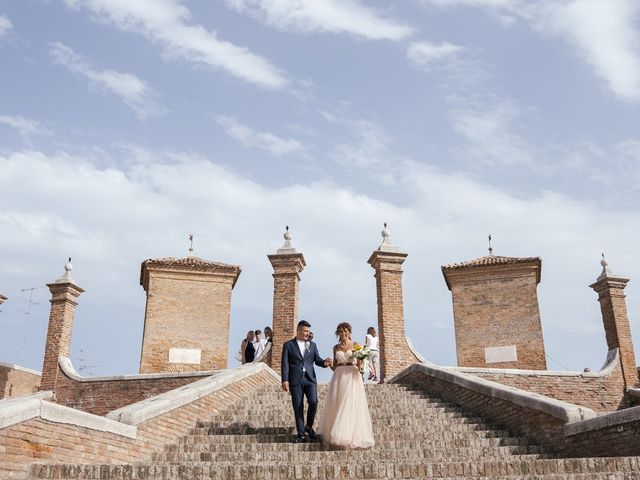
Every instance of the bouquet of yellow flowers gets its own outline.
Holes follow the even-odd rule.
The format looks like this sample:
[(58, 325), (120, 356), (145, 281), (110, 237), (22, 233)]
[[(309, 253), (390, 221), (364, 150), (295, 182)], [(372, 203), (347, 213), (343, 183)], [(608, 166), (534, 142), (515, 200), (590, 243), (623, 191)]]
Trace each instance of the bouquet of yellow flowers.
[(350, 358), (351, 361), (357, 360), (360, 364), (359, 368), (361, 374), (364, 373), (364, 360), (370, 358), (371, 354), (369, 348), (361, 345), (357, 344), (353, 346), (352, 351)]

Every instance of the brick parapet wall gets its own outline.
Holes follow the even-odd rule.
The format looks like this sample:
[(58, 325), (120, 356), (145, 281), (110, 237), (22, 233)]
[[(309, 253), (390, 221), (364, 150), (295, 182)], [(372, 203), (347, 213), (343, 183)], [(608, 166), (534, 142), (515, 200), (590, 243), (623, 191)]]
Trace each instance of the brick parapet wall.
[(98, 415), (103, 415), (114, 410), (189, 384), (212, 374), (213, 372), (176, 373), (172, 374), (147, 374), (115, 377), (89, 378), (80, 377), (74, 369), (69, 359), (65, 357), (60, 357), (58, 366), (59, 370), (58, 379), (55, 390), (55, 403)]
[(15, 365), (0, 362), (0, 399), (32, 394), (39, 389), (41, 378), (40, 372)]
[(418, 364), (408, 368), (392, 379), (391, 382), (409, 385), (461, 406), (488, 419), (501, 424), (541, 443), (563, 451), (565, 447), (565, 425), (570, 422), (574, 422), (589, 418), (593, 418), (597, 415), (590, 409), (534, 394), (440, 367)]
[[(195, 396), (193, 400), (173, 407), (142, 421), (132, 428), (136, 431), (135, 438), (120, 434), (72, 424), (65, 421), (53, 421), (37, 417), (0, 429), (0, 451), (2, 455), (0, 465), (0, 479), (25, 479), (31, 464), (35, 462), (44, 463), (66, 462), (74, 464), (83, 463), (129, 463), (151, 459), (152, 454), (161, 451), (165, 444), (175, 442), (177, 438), (188, 433), (198, 419), (206, 419), (226, 410), (240, 402), (248, 402), (261, 388), (280, 383), (273, 372), (261, 365), (243, 367), (239, 379), (200, 397)], [(119, 423), (82, 412), (86, 416), (113, 423)], [(61, 468), (35, 465), (31, 468)], [(0, 416), (3, 406), (0, 402)], [(190, 393), (182, 391), (183, 396)]]
[(529, 371), (469, 368), (452, 368), (454, 370), (527, 391), (536, 393), (560, 400), (578, 404), (589, 408), (599, 413), (614, 411), (629, 406), (629, 401), (625, 394), (625, 384), (620, 363), (620, 358), (617, 349), (611, 351), (601, 372), (596, 373)]
[(566, 450), (568, 454), (575, 456), (640, 456), (640, 407), (634, 407), (628, 409), (603, 415), (594, 419), (567, 425), (565, 429), (566, 441)]

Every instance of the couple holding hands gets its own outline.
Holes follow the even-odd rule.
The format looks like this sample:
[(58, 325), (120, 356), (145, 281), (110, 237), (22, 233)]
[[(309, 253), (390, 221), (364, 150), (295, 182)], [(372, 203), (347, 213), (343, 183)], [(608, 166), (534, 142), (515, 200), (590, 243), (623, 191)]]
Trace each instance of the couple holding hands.
[[(295, 417), (297, 435), (294, 443), (306, 442), (305, 432), (314, 441), (320, 436), (323, 441), (332, 445), (354, 448), (367, 448), (374, 445), (373, 432), (364, 385), (357, 361), (352, 354), (356, 344), (351, 339), (351, 325), (345, 322), (338, 324), (336, 331), (339, 341), (333, 348), (333, 357), (324, 359), (319, 355), (316, 344), (309, 340), (310, 323), (301, 320), (297, 326), (296, 337), (283, 345), (281, 365), (282, 389), (290, 393)], [(329, 367), (334, 371), (327, 393), (324, 409), (317, 434), (313, 428), (318, 403), (317, 396), (317, 383), (314, 365), (324, 368)], [(304, 396), (308, 402), (306, 425), (304, 419)]]

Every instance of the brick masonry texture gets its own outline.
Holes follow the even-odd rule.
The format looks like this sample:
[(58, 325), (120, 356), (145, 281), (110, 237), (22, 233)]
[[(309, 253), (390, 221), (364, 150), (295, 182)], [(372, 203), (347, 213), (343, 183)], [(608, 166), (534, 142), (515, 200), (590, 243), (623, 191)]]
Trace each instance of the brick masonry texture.
[(41, 378), (39, 374), (34, 373), (17, 368), (8, 365), (0, 364), (0, 399), (31, 394), (39, 389)]
[(272, 331), (273, 329), (272, 348), (269, 364), (276, 372), (280, 373), (280, 368), (283, 343), (295, 337), (298, 318), (298, 304), (300, 273), (306, 265), (303, 255), (299, 253), (291, 254), (276, 254), (267, 256), (274, 270), (273, 276), (274, 282)]
[[(511, 257), (500, 257), (506, 261), (493, 264), (473, 263), (441, 267), (446, 281), (452, 293), (458, 367), (483, 367), (546, 370), (546, 362), (544, 344), (536, 289), (540, 276), (541, 262), (539, 258), (523, 259), (511, 259)], [(485, 347), (504, 347), (513, 345), (517, 348), (517, 361), (507, 361), (487, 364), (485, 360)]]
[(202, 376), (179, 376), (164, 378), (133, 378), (112, 380), (78, 381), (69, 377), (60, 369), (56, 386), (55, 395), (56, 403), (98, 415), (102, 415), (122, 407), (191, 383), (202, 378)]
[(375, 269), (377, 301), (380, 360), (380, 375), (381, 381), (385, 381), (417, 361), (413, 353), (409, 348), (406, 341), (404, 322), (402, 276), (403, 271), (401, 267), (407, 255), (403, 253), (387, 252), (375, 250), (367, 262)]
[(484, 372), (473, 371), (473, 375), (523, 390), (536, 393), (560, 400), (578, 404), (590, 408), (599, 413), (617, 410), (628, 406), (628, 402), (625, 396), (625, 386), (620, 364), (616, 362), (614, 368), (608, 375), (600, 377), (556, 375), (538, 375), (498, 372), (491, 372), (489, 368)]
[(74, 318), (78, 296), (85, 291), (72, 283), (66, 282), (57, 282), (47, 285), (52, 295), (48, 329), (46, 339), (40, 390), (54, 390), (58, 376), (58, 359), (60, 355), (68, 357), (70, 352)]
[(598, 295), (607, 343), (609, 349), (619, 348), (623, 378), (626, 387), (637, 387), (639, 382), (637, 366), (627, 312), (624, 291), (628, 279), (604, 277), (600, 279), (591, 286)]
[(640, 455), (640, 421), (636, 420), (628, 423), (614, 425), (596, 430), (569, 436), (566, 437), (566, 451), (573, 456), (607, 456), (611, 455), (622, 456), (636, 456)]
[(268, 385), (273, 385), (278, 383), (271, 374), (263, 371), (226, 387), (202, 398), (142, 423), (138, 425), (138, 436), (135, 440), (110, 433), (100, 432), (76, 426), (49, 422), (39, 419), (32, 419), (0, 430), (0, 479), (25, 479), (30, 464), (34, 462), (101, 463), (127, 463), (149, 459), (153, 452), (160, 452), (165, 444), (173, 442), (194, 427), (198, 419), (210, 418), (238, 403), (247, 403), (256, 392)]
[[(195, 370), (204, 371), (227, 368), (228, 358), (228, 340), (232, 289), (240, 272), (239, 267), (207, 261), (193, 257), (188, 257), (183, 259), (168, 259), (148, 260), (143, 262), (141, 270), (141, 282), (147, 293), (147, 299), (140, 369), (140, 373), (152, 373)], [(169, 353), (172, 348), (185, 349), (196, 349), (201, 351), (200, 364), (169, 364)]]

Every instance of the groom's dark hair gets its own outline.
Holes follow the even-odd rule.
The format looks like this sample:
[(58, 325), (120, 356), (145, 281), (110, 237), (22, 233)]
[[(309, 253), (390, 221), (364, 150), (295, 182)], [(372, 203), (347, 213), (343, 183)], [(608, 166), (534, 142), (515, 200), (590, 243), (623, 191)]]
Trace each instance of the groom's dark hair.
[(311, 327), (311, 324), (308, 322), (304, 320), (298, 321), (297, 328), (306, 327)]

